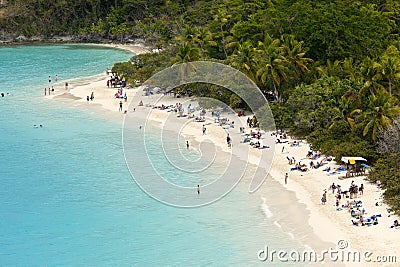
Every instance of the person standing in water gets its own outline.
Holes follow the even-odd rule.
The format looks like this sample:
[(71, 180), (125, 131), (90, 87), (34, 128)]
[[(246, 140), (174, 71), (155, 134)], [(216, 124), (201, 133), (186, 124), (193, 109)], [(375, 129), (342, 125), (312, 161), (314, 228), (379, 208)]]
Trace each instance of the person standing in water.
[(120, 101), (119, 106), (119, 111), (121, 112), (123, 108), (123, 103), (124, 102)]
[(188, 150), (189, 148), (189, 143), (190, 142), (186, 141), (186, 146)]
[(48, 82), (51, 83), (51, 76), (48, 77)]
[(197, 185), (197, 190), (198, 196), (200, 193), (200, 187), (201, 186)]

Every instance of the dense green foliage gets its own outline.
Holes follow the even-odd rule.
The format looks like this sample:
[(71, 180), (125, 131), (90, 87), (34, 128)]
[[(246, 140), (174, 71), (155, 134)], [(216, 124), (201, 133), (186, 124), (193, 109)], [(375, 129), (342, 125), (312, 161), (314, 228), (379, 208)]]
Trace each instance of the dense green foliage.
[[(141, 38), (151, 47), (161, 49), (157, 53), (135, 56), (128, 62), (116, 63), (113, 69), (133, 84), (136, 80), (144, 81), (160, 70), (179, 63), (201, 60), (215, 61), (227, 64), (241, 71), (254, 81), (269, 100), (275, 119), (276, 127), (290, 129), (292, 135), (306, 137), (315, 149), (339, 158), (343, 155), (354, 155), (366, 157), (372, 163), (377, 162), (370, 176), (372, 180), (380, 179), (387, 190), (385, 194), (387, 200), (399, 212), (399, 163), (396, 156), (382, 159), (379, 136), (390, 128), (394, 120), (399, 118), (400, 72), (400, 19), (400, 2), (390, 0), (368, 0), (362, 1), (338, 0), (334, 1), (288, 0), (263, 1), (259, 0), (207, 0), (199, 1), (125, 0), (101, 1), (10, 0), (6, 9), (2, 9), (0, 24), (5, 32), (28, 35), (64, 35), (79, 34), (105, 37), (123, 42), (129, 39)], [(189, 84), (175, 90), (176, 95), (190, 92), (196, 95), (215, 98), (229, 104), (234, 108), (246, 108), (246, 103), (226, 89), (219, 86), (207, 84)]]
[(369, 175), (369, 180), (373, 182), (380, 180), (382, 184), (383, 189), (386, 189), (384, 193), (385, 200), (388, 204), (392, 206), (393, 210), (400, 214), (400, 154), (393, 154), (389, 156), (379, 159), (375, 164)]

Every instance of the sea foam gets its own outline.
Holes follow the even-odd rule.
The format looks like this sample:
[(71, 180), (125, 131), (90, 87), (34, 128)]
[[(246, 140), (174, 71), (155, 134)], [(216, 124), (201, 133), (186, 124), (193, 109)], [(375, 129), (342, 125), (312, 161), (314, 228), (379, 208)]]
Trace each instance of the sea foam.
[(266, 199), (263, 197), (261, 197), (261, 198), (263, 202), (261, 205), (261, 207), (263, 211), (267, 218), (269, 218), (273, 217), (273, 214), (269, 209), (268, 205), (266, 203)]

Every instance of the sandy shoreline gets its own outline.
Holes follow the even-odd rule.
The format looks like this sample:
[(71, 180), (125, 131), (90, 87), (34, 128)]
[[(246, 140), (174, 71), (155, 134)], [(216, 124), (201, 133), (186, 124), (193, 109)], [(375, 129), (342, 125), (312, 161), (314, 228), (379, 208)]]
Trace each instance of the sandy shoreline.
[[(387, 205), (381, 204), (381, 191), (374, 185), (364, 181), (362, 176), (346, 179), (340, 179), (341, 174), (328, 176), (323, 170), (327, 165), (334, 169), (338, 165), (333, 161), (323, 167), (306, 172), (290, 171), (293, 166), (288, 164), (286, 157), (294, 157), (297, 161), (302, 160), (306, 164), (310, 160), (305, 160), (309, 145), (301, 141), (300, 147), (293, 147), (287, 144), (277, 144), (274, 148), (259, 150), (251, 148), (246, 144), (239, 143), (244, 138), (239, 133), (239, 119), (245, 127), (245, 117), (239, 117), (233, 114), (227, 116), (236, 123), (235, 128), (224, 129), (218, 125), (210, 123), (207, 127), (207, 136), (201, 135), (202, 123), (190, 123), (179, 129), (179, 133), (195, 147), (205, 139), (211, 137), (222, 152), (231, 152), (226, 143), (226, 135), (228, 131), (235, 147), (239, 147), (241, 155), (247, 154), (249, 163), (256, 164), (263, 151), (271, 153), (273, 149), (275, 154), (270, 173), (271, 178), (282, 185), (282, 190), (286, 189), (294, 193), (299, 203), (303, 203), (309, 213), (309, 217), (305, 224), (310, 225), (319, 239), (332, 245), (335, 250), (338, 240), (346, 240), (349, 244), (348, 249), (353, 251), (357, 250), (361, 252), (370, 251), (376, 256), (397, 256), (397, 262), (400, 262), (400, 255), (396, 255), (400, 238), (400, 230), (391, 229), (390, 226), (397, 217), (392, 215), (388, 218)], [(81, 105), (100, 105), (105, 111), (111, 111), (124, 118), (123, 112), (119, 112), (119, 105), (122, 100), (123, 111), (127, 110), (128, 115), (140, 116), (145, 109), (152, 109), (145, 104), (153, 103), (156, 96), (151, 97), (143, 96), (143, 87), (124, 89), (129, 101), (114, 98), (115, 88), (107, 88), (106, 83), (108, 77), (104, 69), (103, 73), (85, 80), (80, 79), (70, 83), (67, 91), (61, 82), (55, 86), (56, 94), (47, 97), (62, 101), (72, 101)], [(363, 183), (365, 187), (364, 195), (359, 198), (367, 212), (366, 217), (375, 214), (381, 214), (378, 225), (369, 226), (353, 226), (351, 222), (351, 215), (345, 210), (337, 211), (335, 205), (335, 199), (329, 188), (332, 183), (339, 184), (346, 190), (353, 179), (357, 185)], [(158, 121), (161, 126), (170, 114), (165, 111), (153, 109), (149, 120)], [(137, 54), (149, 52), (147, 48), (127, 45), (114, 45), (109, 46), (129, 50)], [(184, 99), (176, 99), (171, 96), (166, 96), (158, 103), (167, 105), (190, 100), (196, 106), (195, 100)], [(268, 178), (257, 193), (267, 198), (265, 187), (269, 184)], [(321, 197), (324, 189), (327, 189), (327, 205), (321, 205)], [(265, 142), (274, 142), (274, 138), (265, 133)], [(86, 98), (94, 91), (94, 100), (87, 103)], [(285, 173), (289, 174), (288, 184), (283, 183)], [(369, 263), (368, 266), (382, 266), (382, 263)], [(144, 106), (138, 107), (139, 101), (143, 101)], [(350, 262), (345, 265), (354, 266), (354, 262)], [(385, 266), (394, 266), (397, 264), (390, 263)], [(365, 262), (361, 261), (360, 266), (365, 266)], [(174, 118), (176, 124), (180, 119)], [(251, 131), (246, 126), (246, 132)], [(380, 206), (374, 206), (377, 201)], [(188, 119), (181, 119), (185, 123)], [(340, 204), (344, 204), (344, 198)], [(184, 106), (186, 111), (187, 102)], [(137, 109), (134, 113), (132, 108)], [(288, 227), (282, 224), (283, 228)]]

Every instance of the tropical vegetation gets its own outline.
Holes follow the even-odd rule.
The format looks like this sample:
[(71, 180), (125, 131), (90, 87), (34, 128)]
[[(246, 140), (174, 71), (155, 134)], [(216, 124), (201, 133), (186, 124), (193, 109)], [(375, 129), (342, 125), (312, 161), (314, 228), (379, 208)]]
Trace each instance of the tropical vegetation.
[[(0, 23), (3, 35), (45, 36), (64, 35), (76, 35), (106, 38), (113, 41), (126, 42), (130, 40), (141, 40), (159, 52), (135, 56), (128, 62), (116, 63), (113, 69), (129, 81), (139, 80), (144, 81), (159, 70), (181, 63), (202, 60), (214, 61), (230, 65), (246, 74), (261, 90), (269, 101), (277, 127), (288, 129), (292, 135), (307, 138), (313, 148), (334, 156), (338, 159), (343, 155), (356, 155), (366, 157), (373, 166), (370, 177), (372, 181), (380, 179), (385, 189), (386, 200), (399, 212), (400, 151), (382, 148), (392, 147), (400, 142), (398, 133), (400, 86), (400, 2), (390, 0), (376, 0), (354, 1), (346, 0), (324, 1), (300, 0), (295, 1), (283, 0), (204, 0), (200, 1), (180, 0), (101, 0), (74, 1), (60, 0), (8, 0), (6, 6), (0, 6)], [(216, 98), (236, 108), (247, 108), (246, 103), (224, 87), (208, 84), (190, 84), (175, 90), (176, 94), (189, 91), (196, 95)], [(386, 145), (392, 139), (392, 145)]]

